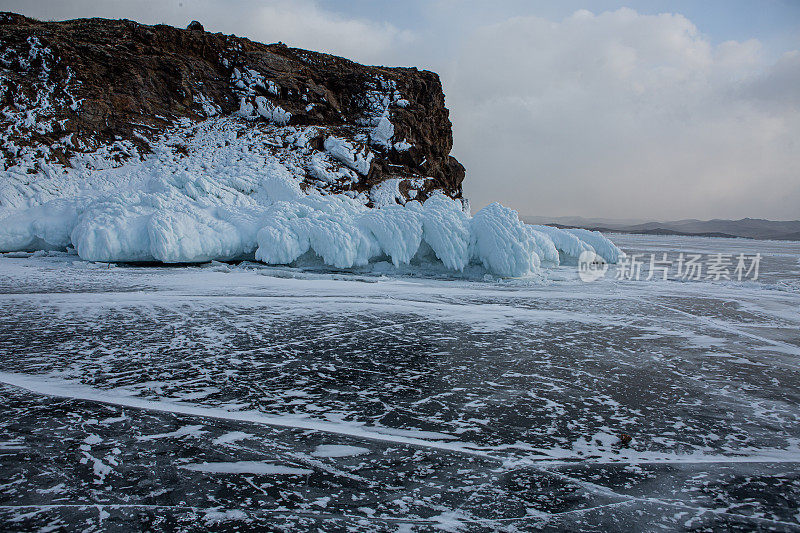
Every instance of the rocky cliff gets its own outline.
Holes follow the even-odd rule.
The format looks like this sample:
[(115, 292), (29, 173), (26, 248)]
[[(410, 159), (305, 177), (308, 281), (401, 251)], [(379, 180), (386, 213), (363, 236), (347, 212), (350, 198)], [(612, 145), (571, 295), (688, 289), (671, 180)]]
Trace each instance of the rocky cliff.
[[(339, 57), (287, 47), (281, 43), (266, 45), (235, 36), (206, 32), (198, 23), (185, 30), (163, 25), (149, 26), (126, 20), (84, 19), (60, 22), (43, 22), (4, 12), (0, 16), (0, 165), (15, 176), (11, 181), (68, 171), (77, 166), (113, 166), (137, 158), (146, 159), (156, 141), (169, 147), (177, 158), (190, 155), (195, 147), (196, 125), (219, 132), (218, 138), (248, 138), (254, 146), (247, 149), (281, 162), (305, 188), (351, 195), (369, 206), (379, 202), (424, 199), (437, 189), (454, 198), (460, 198), (464, 169), (449, 153), (452, 145), (451, 125), (437, 74), (412, 68), (364, 66)], [(28, 201), (8, 192), (0, 201), (20, 208)]]

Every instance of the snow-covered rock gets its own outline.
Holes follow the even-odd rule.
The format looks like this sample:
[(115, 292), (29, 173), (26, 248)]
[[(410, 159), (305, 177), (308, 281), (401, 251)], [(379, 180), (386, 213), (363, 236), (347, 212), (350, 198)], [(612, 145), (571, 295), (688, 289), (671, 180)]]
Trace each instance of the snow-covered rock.
[[(616, 262), (622, 253), (603, 236), (595, 232), (524, 225), (513, 210), (494, 203), (471, 217), (460, 190), (463, 168), (449, 155), (451, 136), (430, 139), (429, 110), (445, 107), (436, 76), (427, 72), (362, 66), (336, 58), (212, 34), (201, 42), (211, 56), (191, 59), (207, 65), (203, 80), (170, 99), (154, 98), (148, 86), (119, 88), (115, 69), (89, 79), (69, 66), (77, 61), (65, 40), (85, 38), (79, 21), (66, 26), (20, 18), (20, 23), (0, 26), (0, 100), (4, 101), (0, 122), (0, 252), (74, 249), (83, 260), (98, 262), (131, 262), (194, 263), (247, 258), (274, 265), (314, 260), (339, 268), (359, 267), (373, 263), (390, 268), (427, 263), (456, 272), (474, 268), (509, 277), (524, 276), (592, 249), (609, 262)], [(162, 63), (186, 53), (182, 43), (205, 39), (202, 31), (143, 27), (132, 33), (115, 21), (95, 22), (104, 32), (119, 32), (134, 40), (153, 32), (161, 34)], [(111, 93), (127, 95), (142, 92), (142, 102), (129, 102), (124, 122), (112, 114), (103, 118), (93, 106)], [(102, 44), (111, 63), (139, 48), (109, 38)], [(337, 78), (336, 93), (315, 83), (308, 68)], [(288, 70), (258, 68), (263, 58), (284, 57)], [(113, 133), (113, 140), (84, 134), (102, 128)], [(81, 66), (107, 72), (106, 63)], [(38, 26), (47, 26), (51, 31), (29, 36)], [(141, 63), (128, 61), (125, 68), (138, 69)], [(433, 130), (449, 131), (449, 121)], [(327, 100), (349, 100), (349, 107)], [(208, 75), (223, 70), (224, 78)]]
[(359, 147), (348, 140), (333, 136), (329, 136), (324, 143), (325, 150), (334, 158), (355, 171), (364, 176), (369, 173), (371, 163), (375, 155), (365, 147)]
[[(249, 131), (259, 134), (271, 126), (295, 128), (297, 135), (262, 136), (263, 145), (302, 182), (303, 188), (367, 199), (370, 187), (390, 179), (421, 180), (422, 188), (403, 187), (401, 200), (424, 199), (438, 189), (455, 198), (460, 198), (464, 169), (449, 153), (453, 143), (438, 75), (415, 69), (367, 66), (330, 55), (290, 48), (280, 44), (267, 45), (228, 35), (205, 32), (198, 27), (188, 30), (104, 19), (76, 20), (69, 23), (42, 22), (10, 13), (3, 16), (0, 33), (0, 211), (39, 203), (61, 196), (51, 193), (50, 182), (65, 173), (73, 176), (80, 165), (118, 167), (142, 158), (163, 135), (209, 118), (241, 118)], [(182, 151), (186, 141), (177, 138), (172, 148)]]

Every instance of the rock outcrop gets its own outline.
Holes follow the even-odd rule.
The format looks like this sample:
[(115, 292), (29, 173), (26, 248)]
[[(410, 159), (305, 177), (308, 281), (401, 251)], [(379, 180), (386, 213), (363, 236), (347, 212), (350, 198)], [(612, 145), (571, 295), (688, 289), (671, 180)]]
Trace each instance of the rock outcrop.
[[(204, 31), (199, 23), (186, 30), (163, 25), (148, 26), (127, 20), (84, 19), (59, 22), (41, 22), (7, 12), (0, 16), (0, 164), (3, 170), (26, 174), (53, 173), (73, 165), (76, 155), (102, 152), (110, 164), (148, 155), (153, 141), (202, 121), (227, 120), (239, 136), (262, 130), (271, 155), (287, 164), (303, 187), (361, 197), (367, 206), (377, 201), (371, 192), (390, 181), (398, 203), (411, 198), (424, 199), (438, 189), (453, 198), (460, 198), (464, 169), (449, 153), (452, 145), (451, 125), (437, 74), (412, 68), (364, 66), (340, 57)], [(176, 154), (189, 151), (179, 140), (172, 144)]]
[(486, 273), (514, 277), (533, 275), (541, 268), (594, 251), (607, 262), (615, 262), (623, 253), (600, 234), (524, 225), (515, 211), (494, 203), (472, 216), (460, 191), (465, 169), (449, 154), (453, 135), (437, 74), (416, 69), (363, 66), (339, 57), (207, 32), (195, 21), (186, 29), (98, 19), (43, 23), (13, 14), (0, 14), (0, 252), (36, 251), (69, 254), (94, 262), (199, 263), (214, 261), (244, 261), (303, 268), (310, 265), (386, 273), (406, 269), (481, 277)]

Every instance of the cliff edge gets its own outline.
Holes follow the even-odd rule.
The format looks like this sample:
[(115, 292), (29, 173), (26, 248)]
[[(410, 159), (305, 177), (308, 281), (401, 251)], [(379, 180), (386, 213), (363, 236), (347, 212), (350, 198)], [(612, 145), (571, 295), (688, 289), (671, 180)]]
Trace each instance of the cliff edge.
[[(153, 152), (152, 142), (167, 135), (175, 137), (201, 121), (228, 119), (219, 129), (269, 146), (263, 155), (284, 163), (304, 189), (360, 196), (367, 206), (385, 201), (425, 200), (436, 189), (453, 198), (460, 198), (464, 169), (451, 155), (452, 133), (440, 81), (436, 73), (414, 69), (364, 66), (340, 57), (273, 44), (261, 44), (242, 37), (207, 32), (197, 23), (184, 30), (165, 25), (149, 26), (126, 20), (86, 19), (43, 23), (11, 12), (0, 14), (0, 131), (3, 135), (0, 159), (4, 169), (29, 174), (54, 172), (47, 164), (77, 167), (76, 156), (102, 151), (103, 158), (118, 163)], [(193, 144), (176, 137), (170, 145), (177, 154), (189, 155)]]

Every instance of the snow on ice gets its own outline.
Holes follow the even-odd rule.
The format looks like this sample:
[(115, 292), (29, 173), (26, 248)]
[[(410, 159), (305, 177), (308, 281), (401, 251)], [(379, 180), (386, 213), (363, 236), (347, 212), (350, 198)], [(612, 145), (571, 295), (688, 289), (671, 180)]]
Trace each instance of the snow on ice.
[(314, 472), (311, 470), (291, 467), (269, 463), (253, 461), (239, 461), (235, 462), (207, 462), (196, 464), (189, 464), (181, 467), (181, 468), (194, 471), (215, 474), (249, 474), (272, 475), (308, 475)]
[(316, 457), (335, 458), (346, 457), (366, 454), (370, 452), (370, 448), (348, 445), (341, 445), (321, 444), (323, 445), (318, 445), (311, 455)]

